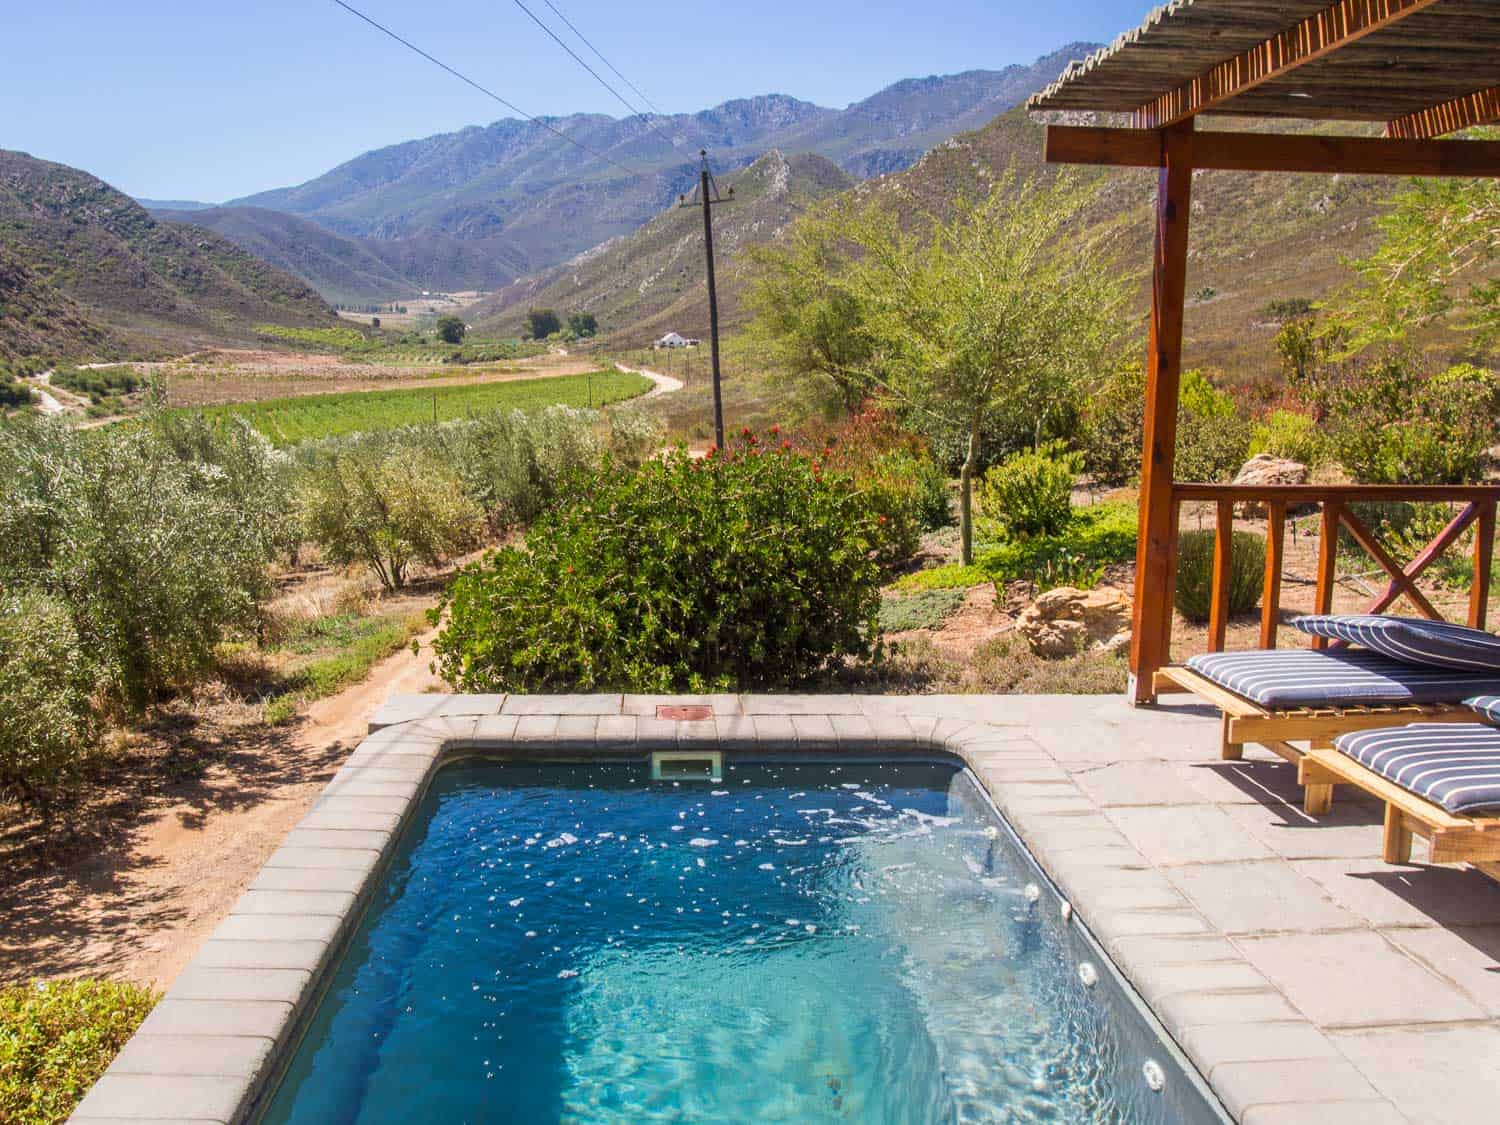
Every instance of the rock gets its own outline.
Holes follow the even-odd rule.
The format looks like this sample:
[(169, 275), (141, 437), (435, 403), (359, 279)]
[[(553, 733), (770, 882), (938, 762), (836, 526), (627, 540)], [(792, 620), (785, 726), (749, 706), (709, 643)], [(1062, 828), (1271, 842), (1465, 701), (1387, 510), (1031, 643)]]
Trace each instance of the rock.
[(1018, 618), (1017, 627), (1035, 654), (1047, 658), (1065, 657), (1091, 648), (1102, 651), (1119, 651), (1121, 645), (1129, 647), (1131, 604), (1129, 597), (1116, 589), (1102, 588), (1086, 591), (1071, 587), (1059, 587), (1042, 594)]
[(1485, 450), (1481, 457), (1481, 467), (1482, 479), (1484, 483), (1500, 483), (1500, 445), (1496, 445)]
[[(1306, 483), (1308, 478), (1308, 466), (1298, 462), (1263, 453), (1256, 455), (1244, 464), (1233, 480), (1234, 485), (1264, 486), (1273, 485), (1296, 485)], [(1238, 514), (1247, 518), (1264, 518), (1268, 513), (1267, 505), (1260, 501), (1244, 501), (1237, 507)], [(1316, 506), (1308, 505), (1296, 505), (1297, 510), (1310, 510)], [(1289, 507), (1288, 514), (1298, 514)]]

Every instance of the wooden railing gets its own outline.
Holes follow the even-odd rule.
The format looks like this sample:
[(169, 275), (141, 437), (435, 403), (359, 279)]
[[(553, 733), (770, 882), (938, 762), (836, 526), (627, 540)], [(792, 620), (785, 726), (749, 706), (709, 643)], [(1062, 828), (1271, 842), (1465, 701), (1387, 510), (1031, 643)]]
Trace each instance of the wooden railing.
[[(1211, 605), (1208, 627), (1208, 651), (1223, 651), (1229, 619), (1230, 562), (1235, 505), (1253, 501), (1267, 508), (1267, 544), (1259, 639), (1259, 648), (1276, 648), (1280, 608), (1288, 510), (1313, 504), (1320, 508), (1319, 543), (1313, 613), (1331, 613), (1336, 580), (1339, 532), (1342, 527), (1379, 566), (1389, 582), (1362, 612), (1383, 613), (1405, 594), (1419, 614), (1436, 621), (1444, 618), (1415, 581), (1470, 528), (1475, 527), (1467, 623), (1476, 629), (1485, 627), (1490, 587), (1500, 486), (1329, 486), (1307, 485), (1265, 486), (1177, 483), (1172, 486), (1172, 527), (1176, 529), (1183, 503), (1213, 503), (1216, 513)], [(1448, 503), (1462, 505), (1450, 523), (1405, 565), (1393, 558), (1351, 507), (1362, 502)], [(1166, 590), (1164, 607), (1147, 607), (1138, 620), (1151, 623), (1164, 621), (1170, 638), (1172, 590)], [(1175, 538), (1168, 572), (1175, 584)], [(1327, 647), (1326, 638), (1313, 638), (1312, 647)], [(1149, 677), (1156, 669), (1135, 669)]]

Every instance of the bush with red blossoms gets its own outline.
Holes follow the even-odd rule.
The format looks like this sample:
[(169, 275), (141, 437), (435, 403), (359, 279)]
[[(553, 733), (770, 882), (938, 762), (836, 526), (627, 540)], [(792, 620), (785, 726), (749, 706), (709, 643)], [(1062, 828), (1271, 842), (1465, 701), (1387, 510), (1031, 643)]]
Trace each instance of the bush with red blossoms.
[(463, 691), (631, 690), (656, 692), (790, 688), (819, 680), (847, 662), (879, 657), (881, 514), (849, 476), (787, 446), (774, 431), (766, 439), (745, 430), (728, 447), (695, 459), (682, 447), (633, 471), (609, 464), (571, 482), (562, 503), (532, 526), (525, 548), (504, 548), (459, 574), (433, 617), (447, 622), (435, 645), (443, 675)]

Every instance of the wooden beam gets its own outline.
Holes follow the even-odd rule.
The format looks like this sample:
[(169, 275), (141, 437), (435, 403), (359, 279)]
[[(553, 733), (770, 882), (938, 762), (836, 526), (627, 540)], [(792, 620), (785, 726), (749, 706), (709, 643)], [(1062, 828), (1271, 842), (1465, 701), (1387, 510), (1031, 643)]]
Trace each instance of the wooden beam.
[(1474, 570), (1471, 591), (1468, 624), (1471, 628), (1484, 629), (1486, 625), (1488, 603), (1490, 592), (1496, 522), (1497, 504), (1493, 501), (1480, 504), (1473, 555)]
[(1212, 576), (1208, 638), (1208, 652), (1216, 653), (1224, 650), (1229, 612), (1230, 582), (1232, 571), (1233, 529), (1233, 502), (1221, 499), (1217, 505)]
[[(1319, 549), (1313, 614), (1326, 615), (1332, 611), (1335, 584), (1341, 502), (1331, 499), (1325, 502), (1321, 515)], [(1310, 644), (1313, 649), (1321, 650), (1328, 647), (1329, 638), (1314, 636)]]
[(1170, 662), (1177, 512), (1173, 488), (1193, 163), (1192, 121), (1158, 133), (1160, 174), (1157, 191), (1152, 294), (1146, 378), (1140, 506), (1130, 668), (1132, 701), (1138, 703), (1153, 700), (1154, 673)]
[(1500, 86), (1493, 86), (1392, 120), (1385, 127), (1385, 137), (1412, 140), (1435, 138), (1467, 128), (1500, 121)]
[[(1193, 167), (1206, 170), (1453, 177), (1500, 177), (1500, 141), (1424, 140), (1203, 131), (1194, 134)], [(1045, 132), (1044, 159), (1050, 163), (1102, 165), (1121, 167), (1160, 167), (1163, 159), (1160, 137), (1156, 131), (1082, 126), (1048, 125)]]
[(1140, 129), (1158, 129), (1180, 122), (1318, 59), (1435, 4), (1438, 0), (1341, 0), (1252, 47), (1242, 51), (1139, 107), (1133, 115), (1133, 124)]
[(1267, 528), (1267, 543), (1262, 600), (1262, 614), (1259, 643), (1261, 649), (1275, 649), (1278, 629), (1287, 506), (1284, 500), (1271, 500), (1268, 505)]

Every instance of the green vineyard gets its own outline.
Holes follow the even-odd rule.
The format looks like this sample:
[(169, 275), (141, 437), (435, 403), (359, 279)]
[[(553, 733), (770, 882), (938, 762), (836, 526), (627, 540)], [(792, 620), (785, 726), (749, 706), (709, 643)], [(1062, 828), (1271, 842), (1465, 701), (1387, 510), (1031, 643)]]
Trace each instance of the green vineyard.
[(305, 440), (466, 418), (501, 409), (537, 409), (555, 404), (578, 407), (606, 405), (638, 396), (651, 388), (651, 382), (642, 376), (614, 371), (600, 371), (587, 374), (442, 387), (297, 396), (204, 408), (203, 413), (211, 419), (237, 415), (245, 418), (279, 447), (291, 446)]

